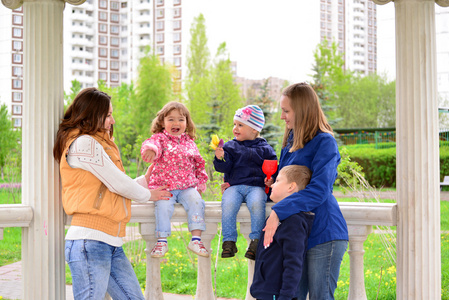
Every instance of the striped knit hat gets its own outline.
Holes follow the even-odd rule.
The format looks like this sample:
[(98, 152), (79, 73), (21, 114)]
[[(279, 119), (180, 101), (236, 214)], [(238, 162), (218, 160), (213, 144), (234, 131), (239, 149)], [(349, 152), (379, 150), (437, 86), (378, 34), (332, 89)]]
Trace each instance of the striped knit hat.
[(249, 126), (259, 132), (261, 131), (264, 125), (265, 121), (263, 112), (259, 106), (255, 105), (249, 105), (241, 109), (238, 109), (235, 114), (234, 119), (244, 124)]

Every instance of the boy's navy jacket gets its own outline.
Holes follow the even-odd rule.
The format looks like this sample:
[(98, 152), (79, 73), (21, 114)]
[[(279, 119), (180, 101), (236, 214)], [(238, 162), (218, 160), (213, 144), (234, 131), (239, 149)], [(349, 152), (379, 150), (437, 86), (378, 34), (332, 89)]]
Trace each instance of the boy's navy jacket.
[(262, 233), (258, 243), (257, 249), (253, 282), (250, 288), (250, 292), (253, 297), (259, 299), (269, 299), (290, 300), (296, 296), (297, 289), (300, 281), (307, 247), (307, 240), (313, 224), (314, 215), (310, 213), (304, 213), (302, 212), (291, 216), (280, 223), (269, 247), (265, 249), (263, 245), (264, 241), (264, 233)]
[(317, 245), (334, 240), (348, 240), (348, 231), (346, 222), (342, 214), (338, 203), (332, 194), (333, 190), (333, 185), (337, 176), (337, 167), (340, 162), (340, 156), (335, 138), (330, 134), (319, 131), (313, 139), (305, 144), (303, 148), (293, 152), (289, 152), (293, 141), (293, 130), (289, 136), (286, 147), (282, 148), (279, 164), (279, 169), (285, 166), (292, 165), (303, 165), (308, 167), (312, 171), (312, 176), (310, 182), (304, 189), (285, 198), (272, 207), (281, 221), (296, 213), (308, 211), (315, 213), (315, 220), (308, 242), (308, 249), (312, 248)]
[(224, 181), (229, 183), (231, 186), (236, 185), (244, 185), (265, 187), (264, 180), (266, 176), (262, 170), (262, 165), (264, 160), (277, 160), (276, 154), (273, 148), (269, 145), (265, 139), (261, 138), (257, 138), (253, 140), (237, 141), (234, 137), (234, 139), (225, 143), (223, 147), (224, 151), (224, 160), (218, 160), (215, 156), (214, 161), (215, 170), (224, 174)]

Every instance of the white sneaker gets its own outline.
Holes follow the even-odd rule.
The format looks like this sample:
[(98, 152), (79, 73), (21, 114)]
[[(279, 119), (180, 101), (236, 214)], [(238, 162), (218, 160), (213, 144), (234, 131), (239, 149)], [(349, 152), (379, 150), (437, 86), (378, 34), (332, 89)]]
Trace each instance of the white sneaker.
[(196, 241), (190, 241), (187, 248), (191, 251), (200, 256), (207, 257), (209, 257), (209, 253), (205, 247), (202, 241), (194, 240)]
[(154, 258), (160, 258), (164, 256), (168, 250), (168, 244), (164, 242), (157, 242), (155, 246), (153, 248), (150, 255)]

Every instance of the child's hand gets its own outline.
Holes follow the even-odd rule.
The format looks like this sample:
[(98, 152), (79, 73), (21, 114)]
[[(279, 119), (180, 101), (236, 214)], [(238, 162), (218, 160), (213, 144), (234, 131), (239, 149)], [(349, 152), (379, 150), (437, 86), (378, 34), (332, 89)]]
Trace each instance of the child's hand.
[(266, 176), (264, 181), (265, 185), (269, 187), (270, 189), (271, 187), (272, 186), (274, 182), (273, 178), (271, 178), (268, 180), (267, 180)]
[(152, 163), (151, 162), (153, 161), (155, 154), (156, 153), (152, 150), (148, 149), (147, 150), (146, 149), (142, 155), (142, 159), (146, 162)]
[(151, 194), (150, 200), (154, 201), (165, 200), (169, 200), (169, 198), (173, 196), (170, 192), (166, 190), (168, 186), (164, 186), (156, 189), (150, 190)]
[(221, 190), (222, 194), (223, 194), (225, 190), (229, 187), (230, 187), (230, 184), (227, 182), (223, 182), (225, 183), (221, 184)]
[(217, 159), (222, 160), (224, 157), (224, 151), (222, 147), (217, 147), (215, 151), (215, 155)]

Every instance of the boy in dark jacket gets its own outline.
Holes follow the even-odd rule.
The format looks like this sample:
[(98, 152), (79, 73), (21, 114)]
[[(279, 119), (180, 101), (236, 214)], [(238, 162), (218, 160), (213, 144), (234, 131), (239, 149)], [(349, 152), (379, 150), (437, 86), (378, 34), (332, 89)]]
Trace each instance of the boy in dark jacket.
[[(264, 248), (264, 234), (261, 234), (257, 250), (253, 282), (250, 289), (251, 295), (257, 299), (262, 300), (292, 300), (295, 296), (301, 277), (304, 259), (306, 253), (308, 236), (311, 230), (314, 217), (314, 213), (303, 212), (293, 215), (280, 223), (276, 232), (273, 237), (273, 241), (269, 247)], [(311, 172), (306, 166), (290, 165), (281, 169), (275, 183), (273, 184), (270, 199), (277, 203), (290, 195), (303, 189), (309, 183), (311, 176)]]
[(278, 160), (274, 150), (265, 139), (259, 137), (265, 121), (263, 111), (256, 105), (249, 105), (235, 112), (233, 133), (235, 138), (225, 143), (223, 147), (217, 147), (215, 151), (214, 167), (216, 171), (224, 173), (224, 181), (229, 185), (222, 194), (222, 229), (223, 235), (222, 258), (233, 257), (238, 250), (236, 246), (237, 236), (236, 217), (242, 203), (246, 203), (251, 215), (251, 232), (249, 236), (251, 240), (245, 256), (249, 259), (255, 260), (258, 239), (262, 231), (264, 221), (266, 217), (265, 211), (267, 196), (264, 189), (266, 176), (262, 170), (263, 160)]

